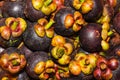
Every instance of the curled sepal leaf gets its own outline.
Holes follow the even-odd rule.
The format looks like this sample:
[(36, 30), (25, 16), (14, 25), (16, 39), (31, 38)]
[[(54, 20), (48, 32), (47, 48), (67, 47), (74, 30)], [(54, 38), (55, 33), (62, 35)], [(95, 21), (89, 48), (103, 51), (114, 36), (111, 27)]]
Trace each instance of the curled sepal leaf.
[(109, 47), (109, 43), (103, 40), (101, 42), (102, 49), (106, 51), (107, 50), (108, 50), (110, 46)]
[(85, 66), (81, 67), (82, 72), (86, 75), (93, 74), (91, 73), (95, 70), (94, 69), (92, 65), (88, 65), (90, 66)]
[(43, 18), (42, 18), (37, 21), (39, 25), (40, 24), (42, 26), (44, 26), (48, 23), (47, 19)]
[(57, 5), (54, 3), (52, 3), (48, 6), (43, 5), (41, 9), (41, 10), (45, 15), (49, 15), (57, 9)]
[(73, 50), (73, 48), (72, 44), (69, 43), (65, 43), (64, 46), (65, 50), (66, 48), (66, 53), (64, 54), (68, 55), (72, 54)]
[(108, 31), (104, 29), (102, 29), (101, 36), (103, 40), (106, 40), (108, 36)]
[(67, 30), (68, 28), (69, 30), (70, 26), (71, 28), (74, 23), (74, 19), (72, 15), (70, 14), (68, 14), (65, 18), (64, 23)]
[(111, 29), (110, 28), (110, 24), (108, 22), (104, 22), (102, 26), (102, 29), (107, 30)]
[(44, 37), (45, 35), (45, 31), (44, 27), (38, 24), (37, 23), (34, 27), (35, 31), (39, 37)]
[(63, 36), (57, 35), (53, 37), (52, 40), (51, 45), (54, 46), (63, 46), (66, 42), (65, 38)]
[(9, 40), (10, 36), (11, 36), (11, 32), (9, 28), (10, 27), (3, 26), (1, 27), (0, 28), (1, 37), (6, 40)]
[(62, 65), (66, 65), (69, 64), (69, 63), (71, 59), (71, 57), (67, 55), (64, 54), (59, 60), (58, 58), (58, 63)]
[(74, 58), (76, 61), (81, 61), (87, 59), (87, 55), (85, 53), (81, 52), (80, 52), (76, 54)]
[(80, 30), (83, 24), (84, 25), (85, 24), (85, 20), (83, 18), (82, 14), (80, 12), (76, 11), (74, 13), (74, 19), (75, 21), (72, 28), (74, 32), (75, 31), (76, 32)]
[(13, 17), (8, 17), (5, 21), (6, 26), (10, 26), (11, 25), (11, 21), (12, 22), (16, 19)]
[(70, 60), (69, 68), (70, 72), (74, 75), (79, 75), (81, 72), (81, 68), (77, 61), (72, 60), (71, 62)]
[(48, 38), (52, 38), (54, 36), (54, 32), (53, 28), (46, 30), (46, 35)]
[(82, 4), (81, 9), (83, 14), (85, 14), (92, 10), (94, 5), (94, 4), (93, 0), (87, 0)]
[(79, 10), (84, 2), (86, 0), (73, 0), (73, 7), (77, 10)]
[(72, 28), (74, 30), (72, 31), (78, 32), (81, 28), (81, 26), (75, 23)]
[(38, 63), (37, 63), (34, 68), (34, 72), (37, 74), (41, 74), (45, 69), (46, 63), (42, 61)]
[(49, 68), (54, 67), (55, 64), (54, 63), (52, 60), (47, 60), (46, 63), (45, 68)]
[(44, 4), (44, 0), (32, 0), (32, 4), (33, 6), (36, 10), (40, 10), (41, 8)]
[(44, 71), (45, 72), (43, 72), (39, 75), (39, 79), (42, 80), (47, 80), (49, 78), (49, 74)]

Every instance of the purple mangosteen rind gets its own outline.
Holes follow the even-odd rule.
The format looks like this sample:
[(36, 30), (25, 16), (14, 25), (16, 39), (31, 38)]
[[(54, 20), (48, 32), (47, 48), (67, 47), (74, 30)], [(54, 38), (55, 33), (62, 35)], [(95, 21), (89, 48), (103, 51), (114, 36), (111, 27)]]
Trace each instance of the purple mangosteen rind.
[(80, 46), (86, 51), (91, 52), (98, 52), (102, 50), (101, 43), (102, 39), (101, 36), (101, 32), (102, 30), (101, 25), (94, 23), (89, 23), (81, 29), (79, 35), (80, 42)]
[(44, 37), (39, 37), (36, 33), (34, 29), (34, 25), (37, 23), (35, 21), (34, 23), (28, 22), (28, 26), (29, 26), (26, 30), (23, 35), (23, 41), (26, 47), (29, 47), (27, 48), (33, 51), (47, 51), (49, 49), (51, 42), (51, 38), (49, 38), (45, 35)]

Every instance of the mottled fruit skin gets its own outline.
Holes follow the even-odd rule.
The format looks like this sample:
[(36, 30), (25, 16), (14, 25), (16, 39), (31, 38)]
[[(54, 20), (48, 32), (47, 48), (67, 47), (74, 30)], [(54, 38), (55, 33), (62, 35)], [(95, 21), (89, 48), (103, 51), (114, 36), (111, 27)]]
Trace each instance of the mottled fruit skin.
[(101, 50), (101, 39), (102, 41), (101, 35), (101, 31), (102, 29), (100, 25), (95, 23), (90, 23), (88, 24), (81, 29), (79, 34), (80, 42), (81, 47), (86, 51), (91, 52), (97, 52)]
[(55, 19), (54, 29), (57, 34), (64, 36), (70, 36), (74, 34), (75, 32), (71, 29), (73, 28), (66, 29), (64, 23), (65, 16), (68, 14), (72, 14), (73, 15), (75, 11), (73, 9), (69, 8), (63, 8), (59, 10), (55, 15), (54, 21)]
[(116, 31), (120, 34), (120, 22), (119, 24), (120, 20), (120, 12), (118, 13), (117, 13), (113, 20), (113, 26)]
[(34, 68), (37, 63), (41, 61), (47, 61), (49, 58), (46, 52), (44, 52), (38, 51), (40, 52), (35, 52), (31, 54), (31, 55), (28, 59), (26, 69), (27, 74), (32, 78), (36, 80), (36, 79), (39, 80), (39, 79), (38, 75), (34, 72)]
[(20, 17), (25, 18), (24, 13), (25, 6), (25, 2), (21, 1), (5, 1), (1, 9), (2, 9), (2, 13), (3, 17)]
[(46, 36), (42, 37), (39, 37), (36, 33), (34, 29), (34, 25), (37, 23), (30, 23), (29, 21), (28, 25), (29, 24), (27, 29), (23, 35), (23, 39), (25, 46), (29, 48), (30, 50), (35, 51), (44, 51), (48, 50), (51, 43), (51, 39)]

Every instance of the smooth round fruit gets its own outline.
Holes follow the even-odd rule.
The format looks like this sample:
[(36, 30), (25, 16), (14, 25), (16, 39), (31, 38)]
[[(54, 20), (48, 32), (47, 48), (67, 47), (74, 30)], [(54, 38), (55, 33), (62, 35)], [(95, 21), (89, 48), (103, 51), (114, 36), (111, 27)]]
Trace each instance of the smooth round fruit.
[(101, 29), (102, 31), (101, 25), (94, 23), (89, 23), (81, 29), (79, 34), (80, 42), (81, 47), (86, 51), (91, 52), (97, 52), (101, 50), (101, 39), (102, 41), (101, 34)]

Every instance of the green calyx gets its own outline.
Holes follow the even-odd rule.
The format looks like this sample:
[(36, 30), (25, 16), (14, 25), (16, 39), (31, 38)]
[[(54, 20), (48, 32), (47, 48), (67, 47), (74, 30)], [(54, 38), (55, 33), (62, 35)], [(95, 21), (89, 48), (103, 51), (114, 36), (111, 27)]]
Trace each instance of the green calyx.
[(18, 40), (11, 40), (10, 38), (9, 43), (10, 47), (11, 46), (15, 44)]
[(45, 29), (49, 29), (55, 22), (53, 19), (49, 19), (51, 20), (45, 25)]
[(51, 52), (53, 57), (56, 59), (58, 59), (62, 57), (65, 53), (65, 52), (64, 48), (60, 47), (54, 47)]
[(16, 60), (12, 60), (12, 65), (14, 66), (18, 66), (20, 63)]
[(15, 20), (11, 26), (11, 30), (15, 30), (16, 29), (18, 24), (20, 23), (17, 22)]
[(57, 54), (60, 58), (65, 52), (64, 49), (58, 49)]
[(85, 2), (85, 0), (80, 0), (81, 3)]
[(44, 3), (45, 6), (47, 6), (51, 4), (53, 0), (46, 0)]

